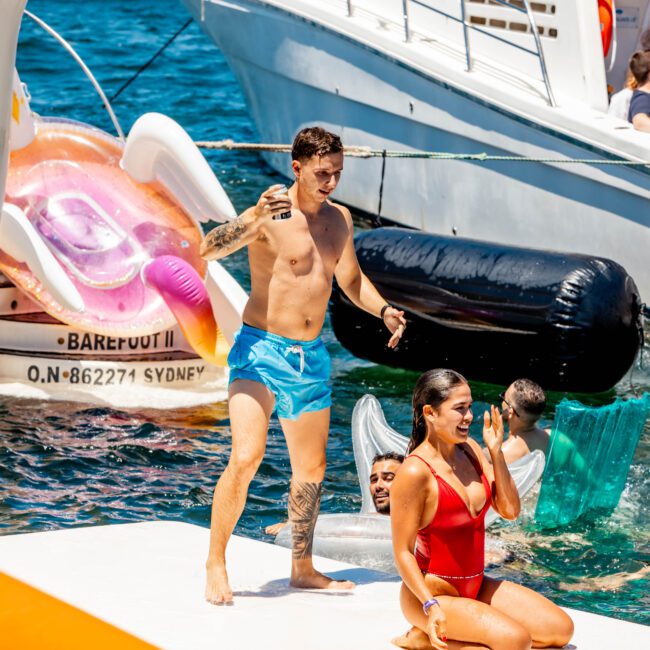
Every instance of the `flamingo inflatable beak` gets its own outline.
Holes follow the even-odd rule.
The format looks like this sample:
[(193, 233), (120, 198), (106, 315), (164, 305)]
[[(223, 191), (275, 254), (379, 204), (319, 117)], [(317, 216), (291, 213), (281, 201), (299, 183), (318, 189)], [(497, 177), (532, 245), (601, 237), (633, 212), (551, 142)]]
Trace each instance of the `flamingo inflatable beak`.
[(217, 366), (227, 366), (227, 358), (230, 347), (214, 316), (208, 292), (202, 279), (192, 266), (180, 258), (170, 255), (156, 258), (145, 265), (142, 270), (142, 277), (147, 285), (157, 290), (177, 320), (186, 340), (201, 358)]

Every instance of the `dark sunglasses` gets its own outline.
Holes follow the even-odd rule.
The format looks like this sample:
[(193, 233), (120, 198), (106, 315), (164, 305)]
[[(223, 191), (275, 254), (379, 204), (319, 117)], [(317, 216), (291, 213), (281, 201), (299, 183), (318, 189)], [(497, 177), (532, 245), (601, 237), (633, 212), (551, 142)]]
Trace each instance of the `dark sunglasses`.
[(519, 415), (515, 408), (509, 403), (505, 396), (505, 392), (501, 392), (498, 396), (517, 417), (519, 417)]

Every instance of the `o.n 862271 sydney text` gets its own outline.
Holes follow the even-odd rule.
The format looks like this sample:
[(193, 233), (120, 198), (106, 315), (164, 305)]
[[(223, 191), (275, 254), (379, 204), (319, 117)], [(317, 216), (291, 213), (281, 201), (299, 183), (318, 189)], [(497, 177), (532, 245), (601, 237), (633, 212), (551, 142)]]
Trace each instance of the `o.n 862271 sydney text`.
[(27, 380), (33, 383), (44, 384), (64, 383), (100, 386), (140, 384), (160, 384), (193, 383), (200, 381), (206, 367), (204, 363), (198, 362), (191, 365), (171, 366), (167, 365), (125, 368), (121, 367), (115, 368), (50, 365), (45, 366), (31, 365), (27, 368)]

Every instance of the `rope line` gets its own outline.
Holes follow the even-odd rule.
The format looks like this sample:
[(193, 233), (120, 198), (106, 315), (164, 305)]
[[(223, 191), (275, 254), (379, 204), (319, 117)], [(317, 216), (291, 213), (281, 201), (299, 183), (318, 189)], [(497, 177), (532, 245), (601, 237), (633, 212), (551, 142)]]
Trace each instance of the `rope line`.
[[(502, 162), (530, 162), (564, 164), (622, 165), (631, 166), (650, 166), (650, 161), (633, 161), (627, 160), (552, 158), (538, 157), (490, 155), (484, 152), (480, 153), (459, 153), (424, 151), (407, 151), (376, 149), (361, 146), (349, 146), (343, 148), (346, 156), (362, 158), (399, 158), (445, 160), (465, 160), (481, 162), (493, 161)], [(218, 150), (236, 150), (263, 151), (285, 153), (291, 153), (291, 145), (279, 144), (238, 143), (229, 139), (217, 141), (195, 141), (196, 146), (200, 148)]]
[(148, 68), (163, 51), (169, 47), (178, 36), (191, 24), (193, 19), (189, 18), (185, 23), (174, 35), (170, 37), (164, 45), (143, 65), (135, 72), (133, 76), (124, 83), (111, 97), (109, 101), (111, 102), (115, 101), (120, 94)]
[(383, 200), (383, 194), (385, 173), (386, 163), (386, 155), (387, 151), (383, 149), (382, 154), (382, 160), (381, 177), (378, 202), (377, 219), (380, 220)]

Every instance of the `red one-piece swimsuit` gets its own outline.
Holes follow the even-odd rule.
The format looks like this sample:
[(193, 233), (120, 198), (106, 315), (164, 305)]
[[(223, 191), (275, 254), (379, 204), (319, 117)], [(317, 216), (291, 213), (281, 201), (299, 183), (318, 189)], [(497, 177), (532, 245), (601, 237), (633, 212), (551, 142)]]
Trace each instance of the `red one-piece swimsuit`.
[(462, 448), (480, 477), (486, 493), (486, 502), (479, 514), (474, 518), (460, 495), (442, 478), (438, 475), (428, 462), (415, 454), (410, 454), (425, 463), (432, 473), (438, 485), (438, 505), (437, 510), (431, 522), (418, 532), (415, 555), (419, 567), (423, 573), (429, 573), (442, 578), (455, 587), (461, 597), (476, 599), (483, 581), (484, 563), (484, 546), (485, 528), (484, 521), (492, 500), (491, 490), (487, 479), (477, 459), (463, 447)]

